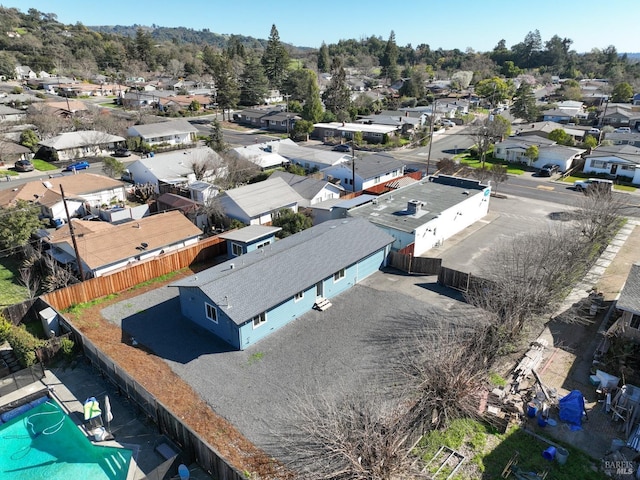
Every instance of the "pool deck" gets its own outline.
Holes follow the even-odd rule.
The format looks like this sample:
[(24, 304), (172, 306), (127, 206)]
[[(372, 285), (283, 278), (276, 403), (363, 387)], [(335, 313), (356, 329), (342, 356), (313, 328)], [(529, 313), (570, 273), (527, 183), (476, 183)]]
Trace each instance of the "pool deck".
[[(47, 376), (40, 382), (36, 382), (15, 392), (0, 397), (0, 405), (5, 405), (40, 392), (44, 394), (50, 391), (53, 397), (66, 409), (68, 414), (94, 444), (98, 445), (127, 448), (133, 451), (132, 460), (126, 480), (158, 480), (178, 478), (177, 468), (180, 463), (179, 451), (174, 445), (158, 432), (157, 427), (142, 414), (125, 397), (118, 395), (116, 389), (83, 360), (79, 360), (73, 368), (45, 370)], [(105, 395), (109, 396), (113, 419), (108, 425), (104, 421), (104, 425), (113, 436), (113, 440), (94, 442), (93, 437), (84, 425), (83, 403), (86, 398), (94, 397), (99, 401), (104, 419), (104, 402)], [(190, 479), (199, 480), (212, 480), (210, 476), (195, 464), (189, 465)], [(167, 458), (170, 454), (177, 454), (179, 457)]]

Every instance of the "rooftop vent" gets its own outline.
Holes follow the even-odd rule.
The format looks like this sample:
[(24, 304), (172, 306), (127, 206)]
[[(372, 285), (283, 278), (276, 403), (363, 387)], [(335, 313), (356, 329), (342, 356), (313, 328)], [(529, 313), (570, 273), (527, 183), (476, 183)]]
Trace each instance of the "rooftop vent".
[(412, 215), (418, 213), (420, 210), (422, 206), (422, 202), (415, 200), (409, 200), (407, 204), (407, 212)]

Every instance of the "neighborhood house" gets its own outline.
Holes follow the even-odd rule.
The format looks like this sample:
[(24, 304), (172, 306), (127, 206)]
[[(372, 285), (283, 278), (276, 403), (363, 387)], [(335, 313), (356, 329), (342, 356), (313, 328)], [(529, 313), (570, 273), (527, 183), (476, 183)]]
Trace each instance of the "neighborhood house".
[[(385, 265), (393, 238), (363, 219), (352, 218), (326, 222), (257, 249), (172, 284), (179, 289), (181, 311), (188, 319), (211, 332), (237, 349), (243, 350), (314, 308), (326, 308), (327, 300), (347, 290)], [(304, 268), (300, 263), (300, 259), (305, 259)]]

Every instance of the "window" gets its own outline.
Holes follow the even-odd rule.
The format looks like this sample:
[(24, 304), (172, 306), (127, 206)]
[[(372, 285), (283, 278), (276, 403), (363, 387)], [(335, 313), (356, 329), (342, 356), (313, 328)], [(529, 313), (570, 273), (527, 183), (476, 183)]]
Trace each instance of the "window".
[(304, 292), (302, 291), (297, 293), (294, 296), (294, 302), (297, 302), (303, 299), (304, 295)]
[(256, 328), (260, 326), (265, 323), (266, 323), (266, 312), (264, 312), (252, 318), (253, 326), (253, 328)]
[(213, 305), (206, 303), (205, 302), (206, 316), (207, 318), (217, 324), (218, 323), (217, 314), (217, 309)]
[(606, 161), (598, 160), (592, 160), (591, 165), (594, 168), (605, 168), (609, 165), (608, 164)]
[(338, 271), (339, 272), (334, 273), (334, 282), (338, 282), (339, 281), (345, 277), (345, 270), (344, 268)]
[(640, 329), (640, 315), (633, 314), (631, 318), (629, 326), (632, 328), (639, 329)]
[(232, 254), (235, 256), (240, 256), (243, 254), (243, 250), (241, 245), (234, 243), (232, 243)]
[(259, 249), (264, 247), (270, 244), (270, 242), (271, 241), (267, 240), (256, 245), (256, 248)]
[(381, 178), (380, 176), (376, 176), (374, 179), (375, 184), (376, 183), (379, 183)]

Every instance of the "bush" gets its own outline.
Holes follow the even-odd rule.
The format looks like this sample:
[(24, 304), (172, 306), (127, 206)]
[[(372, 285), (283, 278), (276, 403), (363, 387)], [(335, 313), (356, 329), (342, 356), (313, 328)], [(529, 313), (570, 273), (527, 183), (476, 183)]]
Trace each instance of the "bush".
[(5, 319), (0, 317), (0, 343), (7, 341), (12, 328), (13, 328), (12, 324)]
[(24, 326), (17, 327), (12, 327), (7, 339), (20, 363), (24, 368), (28, 367), (36, 363), (36, 357), (35, 350), (44, 345), (43, 341), (35, 337), (28, 332)]
[(75, 343), (70, 338), (66, 337), (65, 337), (61, 339), (60, 345), (60, 349), (65, 357), (69, 358), (73, 355), (73, 351), (75, 346)]

